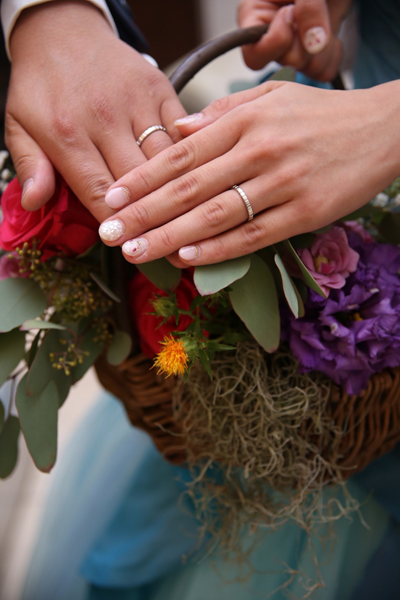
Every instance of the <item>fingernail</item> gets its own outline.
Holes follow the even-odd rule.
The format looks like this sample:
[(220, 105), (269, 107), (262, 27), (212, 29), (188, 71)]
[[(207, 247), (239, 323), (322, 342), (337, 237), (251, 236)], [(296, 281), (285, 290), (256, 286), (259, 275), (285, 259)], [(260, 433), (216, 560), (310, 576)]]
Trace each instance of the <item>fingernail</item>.
[(294, 11), (295, 13), (295, 6), (292, 4), (286, 8), (285, 17), (287, 23), (294, 24), (295, 22)]
[(130, 199), (129, 190), (125, 187), (119, 187), (108, 191), (105, 197), (105, 201), (111, 209), (118, 209), (124, 206), (128, 203)]
[(327, 35), (323, 27), (315, 27), (308, 30), (305, 35), (303, 40), (305, 48), (309, 54), (316, 54), (322, 51), (325, 47), (327, 43)]
[(182, 247), (179, 251), (179, 255), (181, 259), (187, 261), (191, 261), (197, 258), (201, 255), (201, 248), (199, 247), (193, 246), (190, 246), (186, 247)]
[(129, 256), (138, 257), (144, 254), (148, 250), (149, 244), (146, 238), (138, 238), (137, 239), (126, 241), (122, 246), (122, 251)]
[(99, 230), (99, 234), (102, 239), (106, 241), (115, 241), (119, 239), (123, 235), (125, 231), (125, 226), (123, 222), (119, 219), (113, 219), (115, 220), (106, 221), (101, 224)]
[(182, 118), (177, 120), (173, 123), (177, 126), (182, 125), (188, 125), (193, 124), (199, 122), (204, 119), (204, 114), (200, 113), (195, 113)]
[(21, 202), (22, 207), (24, 207), (24, 202), (26, 201), (26, 197), (33, 186), (34, 185), (34, 181), (33, 178), (28, 178), (23, 185), (22, 191)]

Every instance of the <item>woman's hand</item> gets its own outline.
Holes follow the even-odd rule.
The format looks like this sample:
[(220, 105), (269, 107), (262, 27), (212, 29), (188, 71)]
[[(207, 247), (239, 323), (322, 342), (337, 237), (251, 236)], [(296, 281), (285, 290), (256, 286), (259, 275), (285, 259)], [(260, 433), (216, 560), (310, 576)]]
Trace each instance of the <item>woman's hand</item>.
[[(99, 10), (90, 3), (71, 0), (47, 3), (24, 10), (13, 31), (11, 39), (12, 69), (6, 113), (6, 144), (10, 151), (20, 183), (24, 186), (23, 207), (29, 210), (35, 210), (49, 200), (54, 191), (54, 175), (53, 164), (86, 207), (101, 221), (114, 213), (103, 201), (105, 192), (114, 181), (180, 138), (173, 121), (186, 114), (167, 78), (137, 52), (117, 38)], [(160, 131), (148, 137), (140, 149), (135, 141), (149, 125), (164, 124), (168, 133)]]
[[(245, 255), (289, 237), (322, 227), (362, 206), (393, 181), (400, 172), (398, 129), (400, 125), (400, 81), (370, 89), (345, 92), (323, 90), (285, 82), (268, 82), (257, 88), (236, 94), (213, 103), (202, 114), (189, 117), (178, 124), (182, 133), (191, 135), (135, 169), (114, 184), (106, 197), (129, 195), (131, 204), (100, 226), (101, 237), (109, 246), (121, 245), (126, 259), (135, 263), (147, 262), (167, 255), (174, 264), (194, 265), (215, 263)], [(239, 194), (230, 187), (239, 184), (248, 196), (255, 215), (254, 220), (247, 222), (247, 210)]]
[(290, 3), (286, 0), (242, 0), (238, 8), (238, 22), (241, 27), (248, 27), (263, 24), (270, 24), (268, 32), (255, 44), (243, 46), (243, 56), (246, 63), (250, 68), (259, 69), (265, 66), (268, 62), (275, 60), (284, 65), (292, 66), (313, 78), (323, 81), (330, 81), (335, 77), (338, 71), (342, 54), (342, 46), (336, 35), (343, 20), (352, 4), (352, 0), (294, 0)]

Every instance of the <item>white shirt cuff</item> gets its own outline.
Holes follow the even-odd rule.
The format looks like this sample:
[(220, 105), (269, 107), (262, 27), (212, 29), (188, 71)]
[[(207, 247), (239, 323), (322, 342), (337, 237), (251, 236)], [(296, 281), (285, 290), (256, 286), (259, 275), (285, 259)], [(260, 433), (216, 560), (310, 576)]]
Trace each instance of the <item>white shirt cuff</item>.
[[(5, 41), (6, 41), (6, 49), (9, 59), (11, 60), (9, 41), (14, 26), (18, 18), (23, 10), (29, 7), (53, 0), (2, 0), (1, 7), (1, 18)], [(118, 32), (105, 0), (87, 0), (99, 8), (107, 20), (117, 36), (118, 36)]]

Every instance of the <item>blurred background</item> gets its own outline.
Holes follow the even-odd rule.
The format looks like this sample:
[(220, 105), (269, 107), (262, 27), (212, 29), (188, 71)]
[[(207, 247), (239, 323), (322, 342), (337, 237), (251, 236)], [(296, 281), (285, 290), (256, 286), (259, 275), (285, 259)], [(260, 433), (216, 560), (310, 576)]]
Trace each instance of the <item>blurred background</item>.
[[(57, 470), (57, 463), (51, 475), (41, 474), (34, 468), (21, 435), (18, 467), (6, 481), (0, 481), (0, 600), (19, 600), (31, 556), (34, 551), (41, 519), (45, 518), (44, 511), (46, 493)], [(153, 55), (161, 67), (171, 73), (171, 63), (177, 65), (182, 57), (203, 42), (234, 28), (236, 24), (236, 7), (239, 0), (149, 0), (145, 1), (131, 0), (136, 21), (148, 39)], [(239, 50), (235, 50), (203, 70), (189, 85), (180, 97), (189, 112), (199, 110), (216, 98), (228, 94), (233, 86), (246, 87), (256, 83), (259, 75), (247, 69), (243, 64)], [(83, 415), (95, 404), (102, 391), (92, 369), (73, 390), (59, 414), (59, 457), (63, 452), (66, 442)], [(0, 49), (0, 133), (2, 142), (0, 148), (4, 149), (4, 111), (9, 73), (9, 65), (2, 41)]]

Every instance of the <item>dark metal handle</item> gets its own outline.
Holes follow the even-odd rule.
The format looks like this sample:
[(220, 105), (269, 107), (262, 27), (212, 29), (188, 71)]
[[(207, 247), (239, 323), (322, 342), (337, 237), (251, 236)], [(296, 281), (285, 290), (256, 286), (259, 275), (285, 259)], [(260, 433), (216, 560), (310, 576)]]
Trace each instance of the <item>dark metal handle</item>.
[[(232, 31), (208, 42), (193, 52), (173, 73), (170, 77), (170, 81), (178, 94), (193, 77), (205, 66), (220, 56), (237, 47), (249, 44), (255, 43), (268, 31), (268, 25), (262, 25)], [(334, 89), (345, 89), (343, 82), (339, 74), (332, 82)]]

